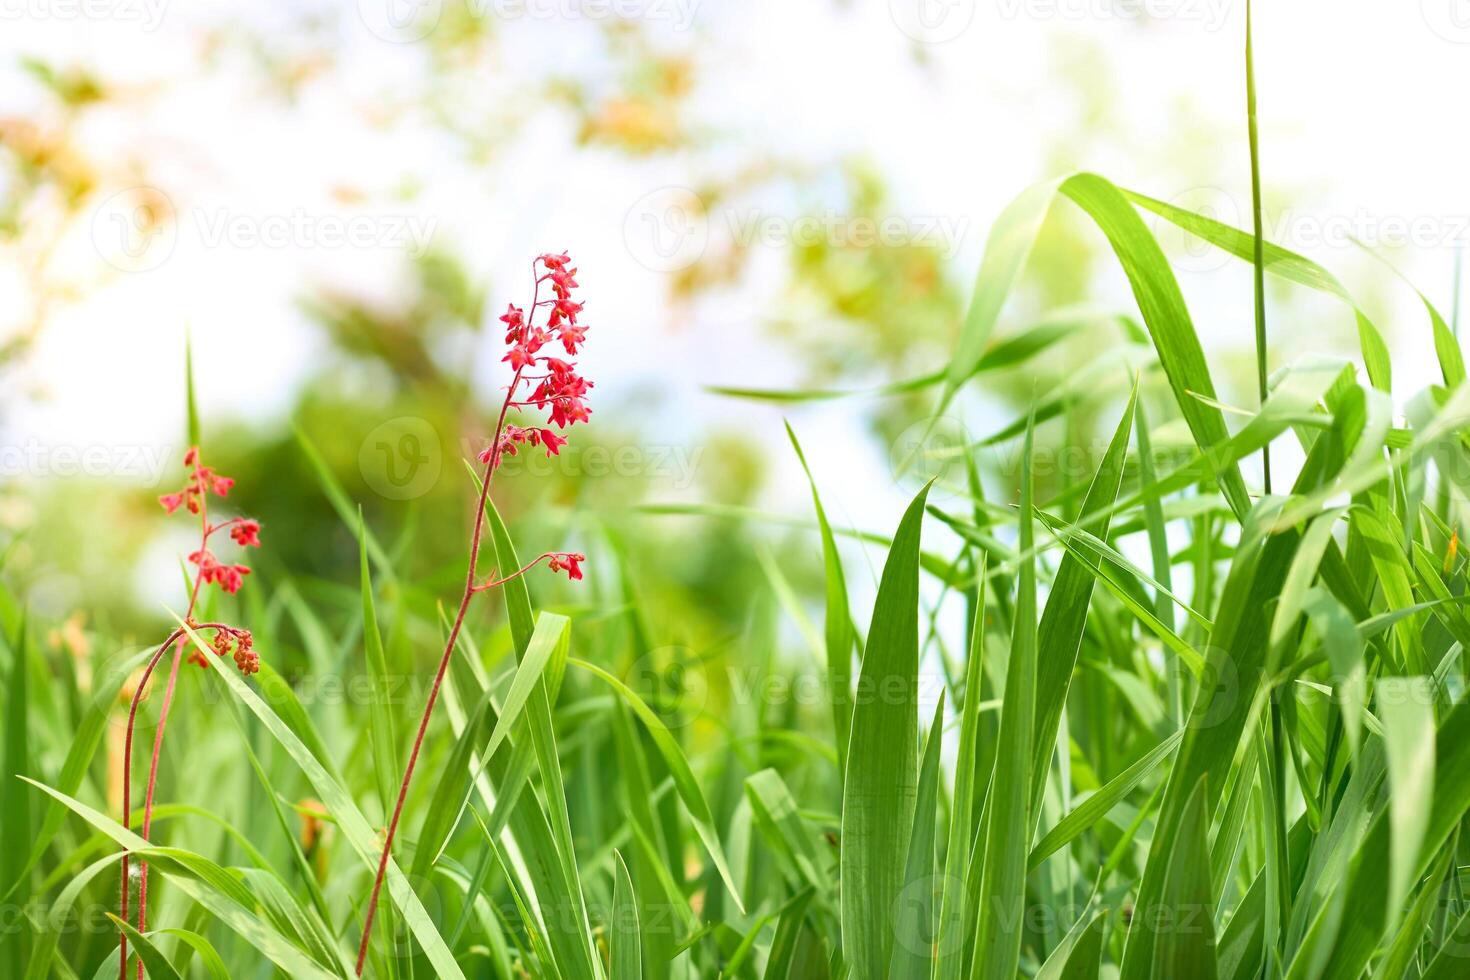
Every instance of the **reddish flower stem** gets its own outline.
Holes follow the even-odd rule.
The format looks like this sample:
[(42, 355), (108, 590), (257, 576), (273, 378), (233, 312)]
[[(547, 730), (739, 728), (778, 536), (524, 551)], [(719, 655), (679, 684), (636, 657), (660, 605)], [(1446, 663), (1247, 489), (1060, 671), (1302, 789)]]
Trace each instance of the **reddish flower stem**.
[[(169, 711), (174, 697), (179, 669), (183, 654), (183, 644), (176, 643), (156, 732), (146, 792), (141, 837), (147, 842), (150, 836), (158, 765)], [(138, 930), (140, 934), (146, 930), (146, 910), (148, 867), (147, 862), (140, 862), (140, 874), (138, 912)], [(143, 980), (144, 968), (141, 958), (138, 963), (138, 979)]]
[[(165, 652), (186, 634), (182, 627), (172, 632), (146, 664), (131, 698), (125, 735), (122, 795), (123, 824), (126, 828), (131, 822), (131, 774), (132, 744), (137, 712), (152, 674)], [(124, 850), (121, 861), (121, 879), (120, 918), (127, 922), (129, 901), (129, 850)], [(127, 944), (125, 935), (120, 940), (120, 979), (126, 980)], [(220, 623), (207, 623), (192, 627), (197, 630), (233, 630), (228, 625)], [(140, 907), (142, 900), (142, 893), (140, 888)]]
[[(477, 565), (485, 518), (485, 509), (493, 479), (501, 453), (501, 438), (507, 415), (522, 377), (522, 369), (517, 369), (501, 405), (477, 504), (470, 545), (466, 580), (460, 603), (436, 671), (405, 770), (387, 830), (366, 912), (355, 969), (356, 976), (361, 977), (364, 968), (379, 899), (398, 826), (415, 767), (440, 689), (471, 601), (483, 588), (476, 588)], [(540, 283), (537, 279), (531, 310), (536, 308)]]
[[(155, 735), (146, 790), (141, 836), (145, 841), (149, 839), (158, 768), (166, 725), (174, 694), (183, 648), (181, 640), (184, 632), (177, 629), (149, 662), (143, 682), (135, 692), (125, 741), (124, 800), (123, 810), (125, 823), (129, 818), (128, 810), (131, 763), (131, 742), (138, 699), (157, 662), (170, 643), (178, 644), (172, 663)], [(138, 932), (143, 934), (146, 924), (148, 863), (139, 862)], [(201, 538), (200, 551), (204, 551), (212, 533), (220, 528), (210, 526), (208, 515), (208, 493), (199, 496)], [(203, 576), (196, 573), (193, 577), (189, 600), (184, 619), (189, 623), (196, 607)], [(128, 861), (126, 851), (122, 860), (123, 880), (123, 896), (120, 918), (127, 922)], [(120, 939), (120, 980), (127, 980), (127, 940), (124, 934)], [(145, 970), (140, 958), (137, 964), (137, 980), (144, 980)], [(197, 476), (203, 466), (195, 450), (194, 472)]]

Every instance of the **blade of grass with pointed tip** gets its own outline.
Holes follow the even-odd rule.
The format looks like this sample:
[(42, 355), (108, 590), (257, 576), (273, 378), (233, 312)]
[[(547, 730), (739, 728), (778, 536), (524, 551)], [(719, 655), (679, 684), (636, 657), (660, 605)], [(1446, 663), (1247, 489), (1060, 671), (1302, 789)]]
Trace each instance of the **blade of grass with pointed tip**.
[(182, 980), (182, 978), (152, 941), (139, 932), (129, 924), (110, 912), (106, 912), (108, 919), (128, 938), (130, 947), (136, 953), (148, 975), (157, 980)]
[(854, 639), (846, 585), (839, 552), (813, 477), (795, 432), (787, 422), (787, 433), (809, 482), (822, 543), (825, 580), (825, 639), (828, 682), (840, 773), (845, 772), (847, 744), (851, 720), (852, 651)]
[(1036, 575), (1034, 549), (1033, 445), (1034, 429), (1028, 429), (1022, 458), (1018, 548), (1022, 556), (1018, 573), (1010, 657), (1007, 668), (994, 775), (988, 801), (989, 816), (984, 839), (985, 852), (980, 889), (979, 928), (975, 944), (973, 980), (1015, 980), (1021, 953), (1028, 853), (1035, 823), (1031, 792), (1037, 692), (1037, 648)]
[(811, 889), (806, 889), (794, 896), (783, 909), (769, 954), (763, 980), (801, 980), (800, 976), (794, 973), (805, 917), (814, 893)]
[(611, 939), (609, 980), (642, 980), (640, 932), (637, 906), (634, 900), (632, 883), (621, 853), (615, 852), (615, 878), (610, 929)]
[[(1062, 560), (1055, 577), (1037, 630), (1036, 701), (1030, 793), (1032, 813), (1038, 812), (1049, 764), (1055, 749), (1057, 731), (1079, 653), (1095, 578), (1080, 559), (1070, 552)], [(1110, 508), (1115, 503), (1122, 479), (1138, 395), (1136, 386), (1084, 500), (1077, 524), (1096, 518), (1092, 525), (1096, 537), (1106, 542), (1111, 518)]]
[(841, 818), (841, 912), (844, 955), (855, 980), (884, 980), (893, 948), (892, 911), (902, 885), (905, 851), (910, 837), (917, 786), (918, 573), (921, 530), (928, 489), (927, 485), (911, 503), (897, 530), (880, 582), (856, 691), (873, 693), (856, 699), (851, 726)]
[(201, 443), (201, 428), (197, 406), (192, 353), (192, 339), (190, 334), (186, 331), (185, 361), (186, 385), (187, 435), (190, 447), (198, 447)]
[(1103, 909), (1084, 917), (1078, 921), (1047, 959), (1035, 976), (1035, 980), (1097, 980), (1102, 952), (1102, 944), (1106, 934), (1105, 921), (1107, 910)]

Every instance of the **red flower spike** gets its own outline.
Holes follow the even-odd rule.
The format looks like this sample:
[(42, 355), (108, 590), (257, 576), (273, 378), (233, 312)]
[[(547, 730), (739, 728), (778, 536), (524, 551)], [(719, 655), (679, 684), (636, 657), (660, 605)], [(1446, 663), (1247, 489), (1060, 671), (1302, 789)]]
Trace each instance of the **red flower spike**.
[[(174, 652), (166, 693), (158, 720), (143, 811), (141, 835), (145, 842), (150, 836), (159, 757), (179, 664), (187, 655), (187, 662), (203, 668), (209, 664), (197, 642), (193, 642), (187, 631), (213, 631), (210, 649), (220, 657), (233, 653), (235, 665), (245, 676), (259, 671), (259, 657), (254, 653), (249, 632), (220, 623), (199, 623), (193, 618), (202, 584), (216, 584), (229, 594), (238, 591), (250, 569), (242, 564), (221, 564), (209, 547), (209, 538), (223, 527), (231, 527), (231, 536), (240, 546), (259, 546), (259, 522), (244, 517), (211, 525), (208, 512), (208, 493), (226, 496), (236, 482), (202, 465), (199, 447), (191, 445), (182, 460), (189, 473), (181, 490), (159, 496), (159, 503), (169, 515), (183, 507), (200, 518), (200, 546), (187, 557), (198, 569), (193, 578), (183, 627), (172, 632), (154, 654), (135, 689), (130, 706), (122, 770), (122, 813), (131, 814), (132, 739), (139, 703), (154, 670), (168, 651)], [(137, 870), (138, 887), (137, 930), (147, 932), (148, 867), (145, 861)], [(129, 852), (122, 854), (119, 919), (129, 921)], [(119, 939), (119, 978), (127, 980), (130, 962), (126, 936)], [(138, 962), (138, 980), (142, 980), (144, 971)]]
[[(473, 541), (480, 541), (493, 477), (502, 457), (516, 454), (521, 445), (544, 448), (548, 456), (557, 455), (568, 439), (542, 424), (523, 428), (506, 422), (509, 410), (533, 407), (549, 414), (546, 422), (562, 429), (588, 419), (592, 411), (583, 403), (593, 384), (577, 375), (573, 363), (538, 353), (548, 343), (558, 342), (568, 356), (576, 356), (586, 339), (587, 327), (576, 324), (584, 306), (571, 298), (578, 285), (576, 270), (567, 254), (545, 253), (532, 264), (536, 292), (525, 310), (510, 304), (500, 320), (506, 327), (505, 342), (507, 349), (501, 362), (510, 364), (515, 374), (506, 392), (491, 443), (477, 455), (486, 470), (474, 519)], [(480, 582), (477, 577), (478, 549), (471, 549), (468, 576), (456, 615), (449, 630), (408, 763), (400, 783), (397, 800), (385, 834), (359, 940), (355, 972), (360, 978), (366, 963), (375, 915), (390, 859), (402, 809), (412, 781), (419, 750), (432, 717), (439, 688), (446, 673), (471, 601), (475, 595), (507, 583), (543, 561), (572, 580), (582, 580), (584, 555), (572, 553), (547, 554), (503, 578)], [(541, 300), (540, 289), (548, 281), (556, 298)], [(545, 323), (535, 324), (538, 313), (549, 308)], [(528, 396), (521, 387), (522, 383), (534, 386)], [(546, 368), (546, 374), (533, 373), (538, 366)], [(249, 670), (237, 655), (242, 671)]]

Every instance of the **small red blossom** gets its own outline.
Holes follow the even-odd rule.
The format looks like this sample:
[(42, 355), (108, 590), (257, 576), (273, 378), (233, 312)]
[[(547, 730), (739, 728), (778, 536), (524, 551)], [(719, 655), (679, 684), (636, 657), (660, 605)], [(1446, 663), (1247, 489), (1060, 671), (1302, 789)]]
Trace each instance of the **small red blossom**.
[(578, 553), (561, 553), (551, 555), (547, 566), (552, 572), (565, 571), (568, 576), (569, 580), (583, 580), (583, 574), (580, 568), (580, 563), (586, 560), (585, 555)]
[(252, 519), (246, 519), (240, 521), (232, 527), (230, 534), (234, 541), (241, 546), (260, 546), (259, 534), (260, 528), (259, 522)]
[(507, 312), (498, 319), (507, 325), (508, 330), (519, 330), (523, 325), (524, 311), (512, 304), (508, 304)]
[(549, 270), (555, 271), (560, 270), (570, 263), (570, 258), (566, 253), (558, 254), (547, 253), (539, 256), (537, 260)]
[(158, 499), (168, 514), (172, 514), (181, 506), (184, 501), (184, 493), (174, 493), (161, 495)]
[(523, 343), (512, 348), (502, 360), (511, 364), (512, 368), (518, 371), (532, 366), (537, 361), (532, 351)]
[(585, 334), (588, 326), (582, 325), (566, 324), (560, 329), (559, 338), (568, 355), (574, 355), (578, 353), (578, 346), (585, 342)]
[(549, 326), (554, 329), (560, 326), (564, 320), (575, 326), (577, 315), (584, 309), (584, 304), (577, 303), (564, 297), (556, 300), (552, 307), (549, 322)]

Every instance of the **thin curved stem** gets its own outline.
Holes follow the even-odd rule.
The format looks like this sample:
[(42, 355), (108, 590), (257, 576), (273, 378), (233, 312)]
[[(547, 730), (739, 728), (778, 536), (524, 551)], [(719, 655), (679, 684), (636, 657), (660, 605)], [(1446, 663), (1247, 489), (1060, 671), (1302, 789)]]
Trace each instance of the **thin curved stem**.
[[(440, 689), (471, 601), (480, 590), (476, 588), (477, 566), (485, 519), (486, 504), (501, 454), (501, 438), (509, 411), (522, 378), (523, 368), (517, 368), (500, 408), (476, 508), (469, 553), (466, 581), (459, 605), (432, 683), (386, 832), (383, 846), (367, 908), (354, 972), (359, 978), (363, 972), (380, 895), (406, 797)], [(538, 304), (540, 283), (537, 279), (526, 329), (534, 322), (534, 312)], [(533, 277), (536, 268), (533, 260)]]
[[(145, 666), (130, 701), (127, 725), (125, 731), (122, 788), (122, 815), (124, 828), (131, 825), (131, 768), (133, 735), (135, 730), (137, 713), (152, 674), (162, 657), (172, 645), (185, 635), (185, 630), (181, 627), (172, 631)], [(121, 861), (121, 895), (119, 905), (119, 917), (127, 922), (129, 902), (129, 851), (125, 849)], [(127, 980), (127, 940), (124, 934), (119, 940), (120, 960), (120, 980)], [(192, 627), (197, 630), (233, 630), (228, 625), (219, 623), (207, 623)]]
[[(156, 730), (146, 792), (141, 837), (147, 842), (150, 835), (158, 766), (168, 716), (174, 696), (183, 650), (182, 645), (176, 641), (164, 697)], [(147, 861), (140, 861), (139, 872), (138, 930), (140, 934), (146, 930), (146, 913), (148, 866)], [(143, 980), (144, 966), (140, 958), (137, 967), (138, 980)]]

